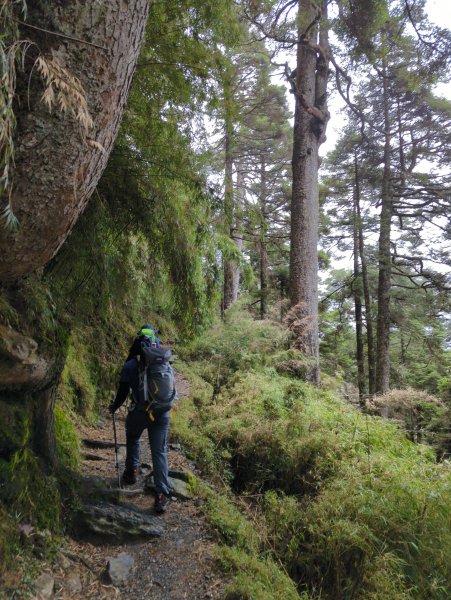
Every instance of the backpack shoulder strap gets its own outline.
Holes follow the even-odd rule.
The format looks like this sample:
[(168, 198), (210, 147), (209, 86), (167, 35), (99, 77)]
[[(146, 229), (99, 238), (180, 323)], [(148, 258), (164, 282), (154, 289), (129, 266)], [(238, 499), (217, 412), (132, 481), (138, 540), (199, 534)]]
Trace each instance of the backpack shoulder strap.
[(138, 387), (139, 399), (141, 402), (145, 402), (148, 396), (147, 366), (145, 358), (143, 354), (141, 354), (140, 359), (137, 359), (138, 365)]

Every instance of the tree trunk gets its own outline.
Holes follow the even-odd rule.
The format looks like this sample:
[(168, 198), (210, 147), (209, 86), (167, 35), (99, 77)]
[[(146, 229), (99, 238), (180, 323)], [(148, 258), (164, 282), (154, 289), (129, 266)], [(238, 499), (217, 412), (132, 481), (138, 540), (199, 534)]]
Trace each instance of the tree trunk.
[[(28, 3), (27, 24), (61, 34), (57, 36), (26, 26), (21, 26), (21, 36), (34, 42), (27, 54), (28, 68), (18, 81), (19, 97), (15, 146), (15, 164), (13, 172), (12, 208), (20, 223), (18, 231), (0, 230), (0, 281), (15, 280), (44, 266), (60, 248), (86, 204), (104, 169), (117, 132), (140, 49), (149, 8), (149, 0), (112, 1), (100, 3), (75, 1), (55, 3), (47, 1)], [(86, 135), (82, 132), (80, 124), (71, 116), (64, 114), (57, 108), (50, 112), (41, 100), (45, 84), (37, 75), (31, 57), (36, 55), (36, 49), (44, 56), (56, 61), (80, 80), (86, 94), (89, 111), (94, 123)], [(90, 42), (75, 41), (69, 37)]]
[(376, 366), (373, 321), (368, 272), (366, 257), (364, 253), (364, 239), (361, 218), (360, 205), (357, 206), (358, 210), (359, 228), (358, 232), (359, 248), (359, 253), (362, 272), (362, 278), (365, 307), (365, 319), (367, 335), (367, 347), (368, 369), (368, 390), (370, 394), (374, 394), (376, 387)]
[(384, 67), (383, 74), (384, 131), (384, 167), (382, 189), (382, 203), (380, 223), (379, 250), (378, 310), (377, 329), (376, 392), (382, 394), (388, 392), (389, 388), (390, 365), (389, 356), (391, 276), (391, 232), (392, 210), (391, 184), (390, 180), (391, 174), (391, 133), (388, 97), (389, 92), (386, 71)]
[(266, 211), (267, 190), (266, 173), (266, 164), (265, 157), (262, 155), (260, 166), (260, 196), (259, 201), (260, 207), (260, 228), (259, 251), (260, 277), (260, 318), (264, 319), (267, 314), (268, 278), (268, 259), (266, 247), (267, 220)]
[(358, 237), (358, 250), (361, 268), (362, 283), (365, 307), (365, 317), (367, 336), (368, 381), (368, 390), (370, 394), (375, 394), (375, 375), (376, 369), (374, 343), (373, 323), (371, 303), (371, 297), (369, 285), (368, 271), (366, 258), (364, 250), (363, 222), (361, 213), (360, 198), (360, 177), (359, 173), (357, 152), (355, 152), (354, 159), (355, 175), (356, 193), (355, 197), (356, 205), (357, 233)]
[[(237, 172), (236, 205), (233, 238), (238, 250), (241, 252), (243, 248), (243, 234), (242, 211), (244, 204), (245, 193), (244, 189), (243, 172), (239, 164), (238, 166)], [(233, 293), (232, 302), (235, 303), (238, 299), (241, 269), (239, 264), (234, 264), (233, 279)]]
[[(226, 74), (224, 81), (224, 126), (225, 130), (224, 134), (225, 160), (224, 189), (224, 221), (226, 234), (233, 238), (234, 200), (233, 177), (233, 145), (232, 92), (231, 71)], [(233, 304), (233, 297), (234, 263), (227, 255), (224, 261), (224, 290), (223, 298), (224, 311)]]
[(267, 316), (267, 306), (268, 284), (268, 258), (267, 256), (265, 240), (262, 237), (259, 242), (259, 246), (260, 278), (260, 318), (263, 319)]
[[(234, 262), (233, 265), (233, 270), (232, 303), (237, 302), (239, 294), (239, 288), (241, 272), (241, 268), (240, 265)], [(241, 252), (243, 248), (243, 240), (242, 233), (239, 228), (235, 233), (233, 238), (237, 247), (237, 249)], [(237, 223), (237, 228), (241, 226)]]
[[(327, 76), (327, 33), (325, 21), (322, 22), (319, 38), (317, 25), (312, 25), (318, 17), (316, 5), (312, 0), (299, 0), (298, 33), (300, 40), (305, 35), (315, 45), (318, 41), (324, 53), (319, 55), (308, 43), (298, 43), (296, 78), (294, 89), (296, 98), (292, 165), (293, 177), (291, 211), (290, 287), (291, 313), (295, 312), (298, 322), (301, 326), (297, 328), (295, 346), (314, 360), (309, 379), (319, 385), (318, 295), (318, 250), (317, 252), (319, 211), (318, 204), (318, 154), (319, 146), (325, 139), (324, 135), (327, 122), (326, 96)], [(326, 9), (324, 5), (323, 17)]]
[(354, 190), (353, 225), (353, 242), (354, 264), (354, 278), (353, 287), (355, 314), (356, 330), (356, 349), (357, 375), (359, 394), (359, 401), (361, 405), (365, 405), (364, 397), (366, 390), (365, 380), (363, 330), (362, 307), (362, 278), (359, 266), (359, 247), (358, 224), (357, 199), (357, 183)]
[[(18, 81), (17, 127), (15, 137), (15, 163), (13, 173), (12, 208), (20, 223), (18, 231), (0, 230), (0, 281), (17, 297), (21, 277), (43, 267), (60, 248), (86, 204), (105, 166), (117, 132), (144, 34), (149, 7), (149, 0), (111, 1), (107, 3), (89, 3), (79, 0), (70, 3), (28, 2), (28, 22), (38, 30), (21, 25), (21, 35), (34, 42), (27, 54), (26, 62), (27, 68)], [(7, 327), (2, 333), (0, 347), (0, 400), (6, 404), (27, 400), (33, 435), (32, 446), (50, 469), (56, 465), (54, 426), (54, 405), (56, 389), (64, 361), (64, 351), (56, 335), (49, 346), (44, 341), (40, 347), (35, 339)], [(48, 60), (53, 60), (82, 82), (94, 126), (85, 134), (73, 117), (55, 109), (50, 113), (41, 100), (45, 84), (37, 75), (33, 66), (36, 50)], [(26, 295), (18, 303), (24, 326), (31, 330), (26, 313)], [(40, 30), (61, 33), (57, 36)]]
[(56, 452), (56, 443), (54, 425), (55, 419), (54, 414), (54, 410), (60, 373), (64, 365), (61, 360), (57, 362), (60, 368), (56, 373), (55, 379), (48, 384), (44, 389), (35, 392), (32, 397), (33, 403), (33, 449), (44, 459), (44, 463), (51, 472), (57, 467), (58, 463)]

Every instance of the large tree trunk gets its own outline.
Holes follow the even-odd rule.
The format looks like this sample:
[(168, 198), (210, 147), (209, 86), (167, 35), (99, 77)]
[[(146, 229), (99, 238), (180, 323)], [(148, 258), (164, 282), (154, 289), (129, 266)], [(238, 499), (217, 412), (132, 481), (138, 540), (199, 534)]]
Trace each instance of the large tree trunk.
[[(13, 175), (12, 207), (21, 224), (17, 231), (0, 230), (0, 278), (7, 296), (18, 304), (17, 308), (22, 317), (22, 332), (15, 332), (10, 327), (0, 330), (0, 401), (9, 407), (20, 401), (32, 426), (32, 447), (50, 468), (56, 465), (54, 426), (54, 410), (55, 393), (64, 361), (64, 350), (58, 336), (39, 345), (31, 336), (36, 334), (26, 315), (26, 293), (19, 296), (18, 291), (25, 283), (16, 280), (43, 267), (62, 245), (88, 200), (105, 166), (117, 132), (142, 41), (149, 8), (149, 0), (110, 1), (99, 3), (77, 1), (69, 3), (29, 2), (27, 23), (38, 29), (23, 26), (20, 34), (34, 42), (26, 58), (27, 69), (18, 82), (17, 126), (15, 144), (16, 151)], [(80, 80), (85, 91), (93, 126), (86, 134), (72, 116), (63, 114), (56, 108), (51, 114), (40, 99), (45, 85), (36, 74), (33, 64), (38, 52), (49, 59), (55, 60), (71, 74)], [(62, 35), (58, 36), (42, 32), (42, 28)], [(69, 37), (90, 42), (75, 41)]]
[[(35, 43), (27, 53), (28, 68), (18, 83), (18, 91), (22, 94), (18, 105), (13, 176), (12, 208), (20, 223), (18, 231), (0, 230), (0, 281), (15, 280), (40, 268), (48, 262), (60, 248), (86, 204), (104, 169), (117, 132), (143, 37), (149, 6), (149, 0), (111, 0), (107, 2), (85, 2), (78, 0), (57, 3), (46, 1), (28, 3), (28, 24), (40, 30), (21, 25), (21, 35)], [(94, 123), (86, 136), (72, 116), (64, 114), (57, 108), (50, 112), (41, 99), (45, 84), (38, 76), (32, 64), (37, 52), (53, 59), (81, 81), (87, 97), (88, 107)], [(63, 37), (43, 32), (41, 28), (64, 35)]]
[(355, 150), (354, 157), (355, 205), (355, 211), (356, 211), (354, 224), (357, 234), (358, 252), (361, 268), (361, 277), (365, 307), (365, 318), (367, 334), (367, 349), (368, 371), (368, 390), (370, 394), (375, 394), (375, 377), (376, 369), (372, 311), (367, 262), (365, 254), (364, 244), (363, 225), (361, 210), (360, 175), (359, 171), (357, 150)]
[(358, 200), (357, 207), (358, 229), (358, 235), (359, 253), (361, 268), (363, 289), (365, 305), (365, 319), (367, 335), (367, 348), (368, 370), (368, 390), (370, 394), (374, 394), (376, 387), (375, 379), (376, 375), (376, 365), (374, 341), (373, 320), (369, 282), (367, 262), (364, 249), (364, 239), (360, 203)]
[(355, 314), (356, 332), (356, 349), (357, 375), (359, 394), (359, 400), (361, 405), (365, 405), (364, 397), (366, 390), (365, 380), (363, 330), (362, 305), (362, 277), (359, 266), (359, 229), (357, 205), (358, 185), (356, 180), (354, 191), (353, 224), (353, 243), (354, 265), (354, 278), (353, 287)]
[[(323, 20), (319, 37), (318, 26), (313, 24), (318, 17), (316, 3), (311, 0), (299, 0), (298, 31), (299, 39), (303, 39), (305, 34), (310, 43), (321, 45), (322, 53), (318, 53), (309, 43), (302, 42), (298, 44), (296, 77), (294, 93), (296, 97), (292, 167), (293, 173), (291, 212), (290, 287), (291, 314), (296, 313), (297, 321), (300, 325), (296, 329), (296, 347), (314, 360), (309, 379), (315, 383), (319, 384), (318, 296), (318, 222), (319, 218), (318, 197), (318, 185), (319, 147), (325, 138), (324, 134), (327, 121), (326, 92), (328, 70), (327, 63), (327, 31)], [(324, 4), (323, 9), (323, 18), (326, 9)]]
[[(370, 394), (374, 394), (375, 390), (375, 375), (376, 371), (374, 342), (373, 323), (367, 262), (365, 254), (364, 244), (363, 225), (361, 210), (360, 174), (359, 171), (357, 149), (354, 154), (355, 206), (356, 211), (354, 224), (357, 232), (357, 250), (361, 267), (361, 277), (365, 307), (365, 317), (367, 337), (368, 386), (368, 390)], [(367, 387), (363, 385), (362, 389)]]
[(376, 392), (382, 394), (389, 391), (390, 363), (389, 358), (390, 326), (391, 267), (391, 225), (392, 219), (391, 172), (391, 133), (389, 109), (389, 95), (387, 75), (384, 67), (383, 76), (384, 129), (384, 167), (382, 187), (382, 204), (380, 222), (379, 249), (378, 309), (377, 330)]

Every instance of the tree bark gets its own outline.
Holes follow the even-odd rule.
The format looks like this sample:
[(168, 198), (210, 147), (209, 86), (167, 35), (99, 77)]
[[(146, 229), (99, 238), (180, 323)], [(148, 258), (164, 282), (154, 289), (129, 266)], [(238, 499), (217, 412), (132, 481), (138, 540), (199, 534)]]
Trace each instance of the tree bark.
[(54, 356), (50, 355), (49, 351), (38, 353), (39, 348), (37, 342), (33, 338), (19, 333), (8, 327), (0, 325), (0, 403), (10, 404), (15, 403), (20, 404), (21, 411), (32, 424), (31, 446), (44, 460), (45, 465), (51, 472), (57, 464), (54, 428), (54, 415), (53, 411), (57, 387), (62, 369), (64, 365), (64, 353), (58, 343), (52, 349)]
[(374, 344), (373, 322), (367, 263), (364, 248), (363, 224), (361, 210), (360, 176), (359, 172), (357, 151), (354, 155), (355, 183), (355, 206), (356, 210), (355, 219), (355, 224), (357, 231), (358, 252), (361, 269), (361, 276), (365, 309), (365, 318), (367, 337), (368, 386), (368, 390), (370, 394), (374, 394), (375, 390), (375, 374), (376, 370)]
[(382, 187), (382, 203), (380, 223), (379, 248), (378, 310), (377, 328), (376, 393), (385, 394), (389, 389), (390, 367), (389, 353), (390, 331), (390, 307), (391, 285), (391, 231), (392, 213), (391, 180), (391, 133), (389, 107), (389, 94), (387, 74), (384, 65), (383, 74), (384, 136), (384, 167)]
[[(18, 81), (17, 127), (15, 137), (15, 162), (13, 173), (12, 208), (21, 225), (16, 232), (0, 228), (0, 282), (14, 294), (22, 285), (20, 278), (42, 268), (60, 248), (83, 210), (103, 171), (119, 127), (121, 115), (128, 93), (142, 41), (149, 8), (149, 0), (111, 1), (107, 3), (89, 3), (80, 1), (52, 3), (47, 0), (28, 4), (28, 23), (37, 29), (21, 25), (21, 36), (34, 42), (26, 57), (27, 68)], [(44, 460), (44, 464), (50, 469), (56, 466), (54, 423), (54, 407), (56, 388), (64, 362), (64, 350), (56, 338), (49, 346), (10, 328), (4, 328), (0, 345), (0, 400), (6, 403), (26, 401), (33, 433), (32, 447)], [(50, 112), (40, 99), (46, 84), (35, 74), (34, 61), (37, 49), (42, 56), (55, 61), (73, 77), (77, 77), (83, 85), (94, 126), (85, 134), (75, 118), (56, 109)], [(19, 301), (22, 323), (28, 324), (23, 299)], [(58, 36), (47, 33), (41, 29), (62, 34)]]
[[(240, 265), (233, 261), (233, 275), (232, 279), (233, 283), (232, 288), (232, 303), (237, 302), (239, 294), (239, 288), (241, 273), (241, 269)], [(243, 240), (242, 233), (239, 228), (240, 228), (240, 224), (238, 222), (236, 226), (237, 228), (236, 232), (233, 238), (237, 247), (237, 249), (241, 252), (243, 248)]]
[[(234, 217), (234, 227), (233, 238), (238, 250), (241, 252), (243, 248), (243, 234), (242, 211), (244, 204), (245, 191), (244, 189), (243, 172), (238, 164), (237, 175), (236, 200), (236, 209)], [(237, 302), (239, 293), (239, 286), (241, 273), (241, 269), (240, 265), (235, 263), (234, 265), (233, 278), (233, 288), (232, 303)]]
[(260, 266), (260, 318), (265, 319), (267, 312), (268, 281), (268, 260), (265, 241), (262, 237), (259, 242)]
[[(232, 97), (230, 73), (227, 73), (224, 82), (225, 124), (224, 122), (225, 134), (225, 139), (224, 143), (225, 153), (224, 196), (224, 217), (226, 233), (233, 239), (234, 198), (233, 179), (233, 142)], [(224, 263), (224, 282), (223, 305), (225, 310), (232, 305), (233, 301), (234, 270), (235, 266), (233, 261), (226, 256)]]
[(259, 252), (260, 274), (260, 318), (264, 319), (267, 314), (268, 278), (268, 257), (266, 247), (267, 219), (266, 212), (267, 191), (266, 172), (266, 164), (265, 157), (262, 155), (260, 166), (260, 197), (259, 201), (260, 207), (260, 229)]
[(362, 278), (359, 266), (359, 246), (358, 223), (357, 200), (357, 182), (354, 188), (353, 226), (354, 281), (353, 287), (356, 329), (356, 350), (357, 372), (357, 377), (359, 393), (359, 403), (364, 406), (364, 396), (366, 392), (365, 380), (363, 330), (362, 303)]
[(364, 240), (360, 204), (359, 202), (357, 205), (359, 229), (358, 230), (359, 254), (362, 273), (362, 278), (365, 308), (365, 319), (367, 335), (367, 348), (368, 370), (368, 390), (370, 394), (374, 394), (376, 387), (375, 379), (376, 373), (376, 364), (374, 339), (373, 320), (369, 282), (367, 262), (364, 250)]
[[(292, 167), (293, 175), (291, 211), (290, 288), (291, 312), (295, 311), (302, 327), (297, 329), (296, 347), (314, 360), (314, 365), (309, 376), (312, 382), (319, 384), (318, 295), (318, 283), (317, 279), (318, 267), (318, 222), (319, 218), (318, 197), (318, 187), (319, 147), (325, 138), (324, 134), (327, 122), (326, 91), (328, 71), (327, 64), (327, 28), (323, 20), (318, 40), (318, 26), (314, 24), (318, 17), (316, 3), (311, 0), (300, 0), (298, 6), (298, 35), (300, 40), (308, 39), (298, 43), (296, 77), (294, 93), (296, 97), (294, 124)], [(323, 53), (318, 53), (311, 45), (319, 42)], [(322, 11), (324, 18), (326, 9), (324, 3)]]
[[(28, 4), (27, 23), (35, 27), (62, 34), (68, 38), (52, 35), (25, 25), (21, 26), (21, 36), (34, 42), (26, 57), (29, 67), (18, 82), (19, 99), (15, 145), (15, 164), (13, 172), (12, 208), (20, 223), (17, 231), (0, 230), (0, 282), (15, 280), (44, 266), (60, 248), (89, 199), (105, 167), (119, 127), (122, 112), (128, 93), (142, 41), (149, 8), (149, 0), (113, 0), (101, 3), (76, 1), (55, 3), (47, 0)], [(72, 116), (64, 114), (57, 108), (50, 112), (41, 100), (44, 84), (33, 67), (32, 56), (36, 57), (36, 49), (43, 55), (51, 58), (79, 79), (86, 93), (89, 110), (94, 123), (87, 135), (82, 132), (80, 125)], [(74, 40), (69, 37), (95, 44), (101, 48)]]

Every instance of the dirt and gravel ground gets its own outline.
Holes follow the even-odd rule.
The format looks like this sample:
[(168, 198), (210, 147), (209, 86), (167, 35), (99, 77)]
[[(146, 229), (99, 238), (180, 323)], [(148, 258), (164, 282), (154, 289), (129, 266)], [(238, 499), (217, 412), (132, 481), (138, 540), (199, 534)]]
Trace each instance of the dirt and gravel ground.
[[(166, 533), (160, 538), (155, 538), (148, 541), (117, 546), (82, 543), (68, 538), (58, 555), (58, 567), (53, 569), (51, 575), (55, 578), (54, 600), (108, 599), (117, 598), (135, 600), (195, 600), (220, 598), (226, 582), (215, 563), (212, 551), (214, 543), (209, 533), (198, 499), (184, 501), (173, 498), (166, 513), (160, 517)], [(99, 477), (117, 487), (117, 478), (113, 448), (95, 449), (86, 448), (86, 459), (83, 464), (83, 473)], [(134, 560), (134, 568), (126, 583), (117, 588), (105, 582), (104, 575), (108, 559), (121, 554), (131, 555)], [(101, 423), (92, 428), (81, 427), (81, 437), (96, 440), (113, 441), (112, 419), (106, 416)], [(182, 454), (176, 445), (170, 445), (169, 460), (170, 468), (177, 470), (193, 470), (194, 466)], [(139, 494), (126, 501), (144, 511), (153, 511), (153, 496)], [(116, 413), (118, 442), (125, 442), (124, 424), (126, 413), (122, 409)], [(151, 464), (147, 440), (143, 435), (141, 462)], [(179, 392), (183, 393), (187, 382), (179, 382)], [(129, 489), (142, 487), (142, 474), (139, 482)], [(119, 467), (123, 471), (123, 460)]]

